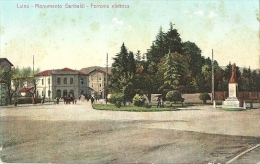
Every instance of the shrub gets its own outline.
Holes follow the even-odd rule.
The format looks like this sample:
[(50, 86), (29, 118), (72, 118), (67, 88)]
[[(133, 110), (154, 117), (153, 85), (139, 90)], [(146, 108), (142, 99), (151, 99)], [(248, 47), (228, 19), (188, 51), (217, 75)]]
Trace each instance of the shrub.
[[(32, 104), (32, 97), (19, 97), (21, 98), (16, 99), (18, 100), (12, 99), (12, 103), (14, 104), (16, 100), (17, 102), (17, 104)], [(35, 103), (41, 103), (41, 100), (43, 99), (39, 98), (35, 98)]]
[(147, 108), (151, 108), (153, 106), (151, 104), (145, 103), (144, 107), (145, 106)]
[(116, 107), (120, 108), (123, 101), (124, 103), (125, 99), (125, 95), (122, 93), (115, 93), (113, 94), (112, 94), (110, 98), (109, 97), (108, 102), (113, 103), (111, 104), (115, 104)]
[(136, 94), (133, 99), (134, 105), (139, 107), (144, 105), (145, 102), (147, 100), (138, 94)]
[(122, 101), (116, 101), (115, 104), (116, 107), (119, 108), (122, 106)]
[(199, 99), (203, 101), (204, 105), (205, 104), (207, 100), (211, 100), (211, 98), (209, 94), (207, 93), (202, 93), (199, 95)]
[(173, 91), (169, 91), (166, 95), (166, 100), (170, 101), (170, 102), (174, 101), (174, 103), (179, 102), (177, 101), (183, 102), (184, 101), (184, 97), (183, 99), (180, 92), (176, 90), (171, 90)]

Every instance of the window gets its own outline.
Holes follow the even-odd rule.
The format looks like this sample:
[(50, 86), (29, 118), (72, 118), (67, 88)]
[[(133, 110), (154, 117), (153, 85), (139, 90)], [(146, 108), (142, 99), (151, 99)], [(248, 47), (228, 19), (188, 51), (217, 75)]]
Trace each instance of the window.
[(101, 77), (99, 77), (99, 80), (101, 80)]
[(84, 84), (84, 80), (82, 78), (80, 81), (82, 85)]
[(73, 78), (70, 78), (70, 84), (73, 84)]
[(50, 89), (49, 91), (48, 89), (48, 97), (50, 97), (51, 93)]
[(100, 88), (102, 86), (100, 83)]
[(67, 84), (67, 78), (65, 76), (63, 83), (66, 84)]
[(57, 84), (60, 84), (61, 82), (61, 80), (59, 76), (57, 79)]
[(48, 84), (50, 84), (50, 78), (48, 78)]
[(42, 85), (44, 85), (44, 79), (42, 79)]

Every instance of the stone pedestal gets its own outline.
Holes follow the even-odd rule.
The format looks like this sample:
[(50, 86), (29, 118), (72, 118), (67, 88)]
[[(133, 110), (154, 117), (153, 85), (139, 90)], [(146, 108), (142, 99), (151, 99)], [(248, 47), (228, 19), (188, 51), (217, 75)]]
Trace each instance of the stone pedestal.
[(236, 83), (229, 83), (229, 96), (223, 103), (222, 107), (225, 108), (239, 108), (239, 100), (237, 98), (237, 90), (238, 84)]

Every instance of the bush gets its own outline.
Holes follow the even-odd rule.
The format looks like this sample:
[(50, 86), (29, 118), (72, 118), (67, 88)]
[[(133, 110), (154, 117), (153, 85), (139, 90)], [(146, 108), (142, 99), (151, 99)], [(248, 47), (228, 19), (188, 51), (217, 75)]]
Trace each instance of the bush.
[(153, 106), (151, 104), (145, 103), (144, 107), (145, 106), (147, 108), (151, 108)]
[(180, 92), (176, 90), (171, 90), (173, 91), (169, 91), (166, 95), (166, 100), (170, 101), (170, 102), (174, 101), (174, 103), (179, 102), (177, 101), (183, 102), (184, 101), (184, 97), (183, 99)]
[(122, 106), (122, 102), (120, 101), (116, 101), (115, 104), (116, 107), (119, 108)]
[(199, 99), (203, 101), (204, 105), (205, 104), (207, 100), (211, 100), (211, 98), (209, 94), (207, 93), (202, 93), (199, 95)]
[(124, 103), (125, 99), (125, 95), (122, 93), (114, 93), (116, 94), (112, 94), (110, 98), (109, 97), (108, 102), (111, 102), (109, 103), (115, 104), (116, 107), (120, 108), (123, 101)]
[(133, 99), (134, 105), (139, 107), (143, 106), (146, 100), (146, 99), (141, 96), (138, 94), (136, 94)]
[[(32, 97), (22, 97), (20, 98), (17, 99), (17, 104), (32, 104)], [(35, 103), (41, 103), (41, 100), (43, 99), (39, 98), (35, 98)], [(12, 98), (12, 102), (14, 105), (16, 100), (14, 98), (13, 100)]]

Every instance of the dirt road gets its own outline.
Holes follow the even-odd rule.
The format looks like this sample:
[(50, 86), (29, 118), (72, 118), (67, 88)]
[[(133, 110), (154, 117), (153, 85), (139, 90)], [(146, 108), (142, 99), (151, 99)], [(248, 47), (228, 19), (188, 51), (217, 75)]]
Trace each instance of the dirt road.
[(7, 162), (37, 162), (44, 163), (48, 162), (59, 163), (166, 163), (225, 163), (240, 153), (260, 143), (260, 110), (250, 110), (238, 112), (229, 112), (216, 110), (211, 107), (197, 107), (186, 110), (167, 112), (147, 112), (143, 113), (129, 112), (99, 111), (92, 109), (89, 103), (81, 102), (75, 105), (66, 105), (62, 104), (56, 105), (34, 106), (0, 109), (0, 139), (3, 145), (2, 157), (2, 161)]

